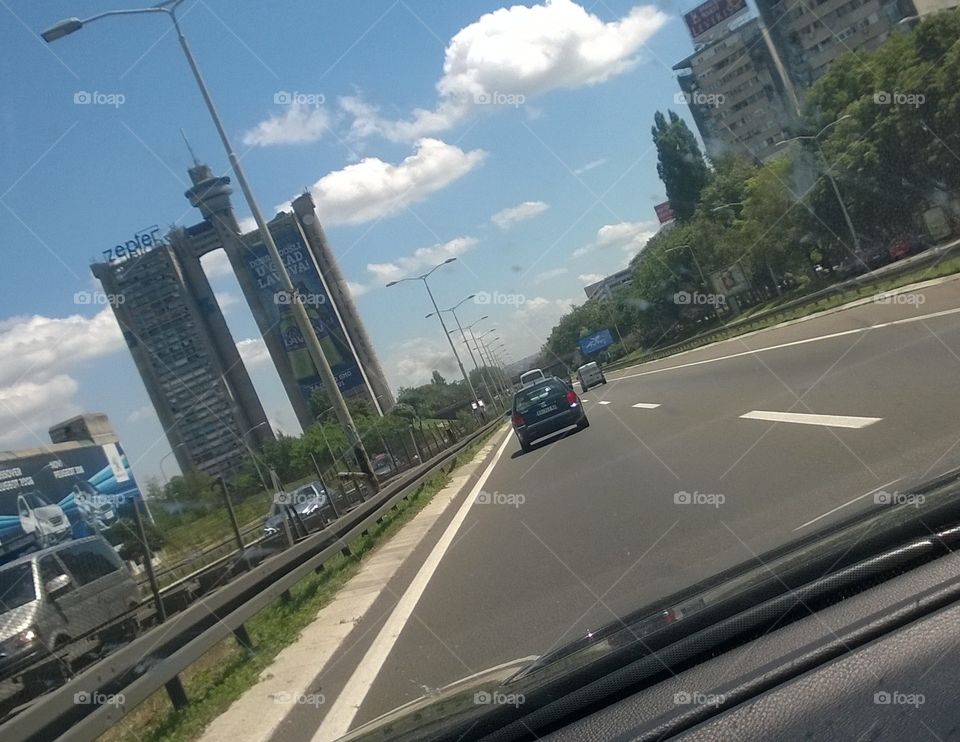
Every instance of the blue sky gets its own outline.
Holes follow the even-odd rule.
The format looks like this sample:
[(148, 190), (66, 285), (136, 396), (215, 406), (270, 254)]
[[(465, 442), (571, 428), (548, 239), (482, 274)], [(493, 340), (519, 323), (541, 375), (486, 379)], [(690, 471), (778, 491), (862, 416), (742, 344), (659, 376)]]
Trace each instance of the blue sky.
[[(427, 268), (450, 254), (460, 261), (437, 272), (431, 284), (442, 307), (478, 291), (498, 298), (487, 306), (465, 304), (459, 315), (466, 321), (490, 315), (478, 328), (494, 327), (515, 359), (536, 352), (565, 308), (584, 300), (583, 283), (622, 268), (656, 227), (653, 205), (665, 199), (649, 132), (655, 110), (673, 107), (678, 88), (670, 67), (693, 50), (680, 15), (695, 4), (646, 4), (617, 0), (581, 5), (565, 0), (517, 5), (475, 0), (329, 3), (302, 0), (266, 5), (210, 0), (185, 0), (180, 11), (184, 29), (261, 205), (271, 215), (304, 189), (312, 189), (328, 234), (394, 388), (426, 381), (434, 367), (452, 379), (457, 371), (421, 287), (410, 283), (385, 290), (385, 281)], [(77, 303), (77, 293), (97, 290), (88, 265), (106, 249), (149, 225), (193, 224), (201, 219), (183, 197), (190, 159), (179, 132), (183, 128), (199, 158), (228, 175), (227, 160), (168, 22), (161, 16), (104, 19), (48, 46), (36, 34), (61, 18), (128, 6), (123, 1), (2, 3), (0, 40), (7, 62), (0, 84), (0, 241), (6, 259), (0, 305), (0, 448), (46, 444), (49, 424), (84, 410), (109, 414), (140, 478), (177, 471), (168, 446), (108, 307)], [(299, 432), (234, 279), (216, 259), (206, 267), (274, 427)], [(241, 218), (249, 213), (237, 192), (234, 203)]]

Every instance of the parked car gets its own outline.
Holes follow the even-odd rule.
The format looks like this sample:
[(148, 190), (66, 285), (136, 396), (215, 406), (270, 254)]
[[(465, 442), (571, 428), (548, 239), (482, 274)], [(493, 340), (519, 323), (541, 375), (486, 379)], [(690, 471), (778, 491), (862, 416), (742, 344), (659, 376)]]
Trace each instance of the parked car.
[(888, 246), (888, 253), (891, 261), (896, 261), (917, 253), (921, 252), (929, 247), (929, 243), (925, 239), (911, 235), (905, 235), (894, 239)]
[(590, 387), (596, 386), (598, 384), (606, 384), (607, 382), (603, 373), (598, 363), (594, 361), (583, 365), (578, 368), (577, 373), (581, 389), (581, 393), (586, 393)]
[(519, 391), (514, 397), (512, 408), (512, 425), (522, 450), (528, 452), (536, 440), (574, 425), (580, 430), (588, 427), (589, 423), (577, 394), (559, 379), (549, 378), (533, 384)]
[(268, 537), (279, 535), (283, 529), (283, 522), (289, 513), (288, 509), (295, 511), (300, 520), (308, 530), (317, 527), (322, 527), (335, 520), (334, 512), (330, 505), (329, 495), (324, 487), (317, 481), (300, 487), (290, 493), (278, 493), (264, 521), (263, 536)]
[(531, 369), (520, 375), (520, 385), (522, 389), (546, 378), (545, 373), (540, 369)]
[(399, 470), (399, 461), (394, 457), (387, 453), (379, 453), (370, 461), (375, 475), (379, 478), (391, 476)]
[(128, 568), (107, 541), (97, 535), (64, 543), (29, 554), (0, 567), (0, 679), (18, 679), (29, 694), (36, 695), (51, 685), (61, 682), (73, 662), (116, 636), (131, 638), (137, 634), (138, 625), (135, 615), (82, 641), (73, 640), (127, 614), (139, 604), (141, 597), (137, 584)]

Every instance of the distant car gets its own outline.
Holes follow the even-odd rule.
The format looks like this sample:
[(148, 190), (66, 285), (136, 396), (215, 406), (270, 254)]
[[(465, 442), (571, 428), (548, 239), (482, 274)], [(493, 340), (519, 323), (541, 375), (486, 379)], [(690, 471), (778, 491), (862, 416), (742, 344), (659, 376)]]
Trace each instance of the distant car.
[(558, 378), (549, 378), (529, 385), (515, 394), (512, 407), (512, 425), (521, 448), (525, 453), (531, 450), (533, 442), (550, 434), (574, 425), (580, 430), (588, 427), (589, 423), (577, 394)]
[(578, 368), (577, 373), (582, 393), (586, 393), (590, 387), (596, 386), (598, 384), (606, 384), (607, 382), (604, 375), (597, 362), (590, 362)]
[(378, 478), (390, 476), (398, 471), (399, 467), (399, 463), (396, 458), (387, 453), (382, 453), (377, 455), (372, 459), (371, 463), (374, 473)]
[(540, 369), (532, 369), (523, 373), (520, 377), (520, 385), (522, 389), (546, 378), (545, 373)]
[(925, 250), (929, 245), (924, 239), (908, 235), (896, 238), (892, 241), (888, 248), (889, 257), (891, 261), (896, 261)]
[(326, 525), (335, 519), (327, 492), (318, 481), (301, 487), (289, 493), (282, 493), (276, 497), (264, 521), (263, 535), (267, 537), (276, 536), (282, 532), (284, 520), (287, 516), (286, 508), (292, 508), (308, 530), (313, 527)]

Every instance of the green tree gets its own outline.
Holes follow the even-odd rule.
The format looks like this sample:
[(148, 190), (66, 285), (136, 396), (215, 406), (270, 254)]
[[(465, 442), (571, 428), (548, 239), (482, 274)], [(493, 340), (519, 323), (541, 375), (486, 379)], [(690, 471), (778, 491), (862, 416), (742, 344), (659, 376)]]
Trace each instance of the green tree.
[(684, 221), (692, 217), (708, 178), (708, 170), (705, 160), (693, 134), (687, 125), (674, 111), (670, 110), (666, 118), (660, 111), (656, 112), (651, 132), (658, 154), (657, 172), (665, 187), (667, 197), (679, 221)]
[[(123, 559), (142, 564), (145, 560), (146, 552), (135, 521), (128, 518), (122, 518), (110, 529), (111, 537), (117, 539), (116, 544), (119, 548), (119, 553)], [(143, 518), (143, 526), (147, 544), (154, 555), (166, 545), (166, 539), (162, 532), (146, 518)]]
[(445, 385), (447, 382), (437, 369), (432, 372), (431, 383), (437, 385)]

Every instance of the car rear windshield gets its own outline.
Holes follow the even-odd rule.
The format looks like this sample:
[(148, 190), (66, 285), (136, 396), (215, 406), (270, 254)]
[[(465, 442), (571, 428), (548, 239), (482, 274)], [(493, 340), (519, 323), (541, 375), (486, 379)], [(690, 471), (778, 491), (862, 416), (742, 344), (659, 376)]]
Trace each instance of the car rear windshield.
[(514, 404), (516, 412), (521, 413), (529, 409), (536, 404), (553, 395), (566, 391), (559, 382), (553, 381), (549, 381), (521, 391), (516, 395)]

